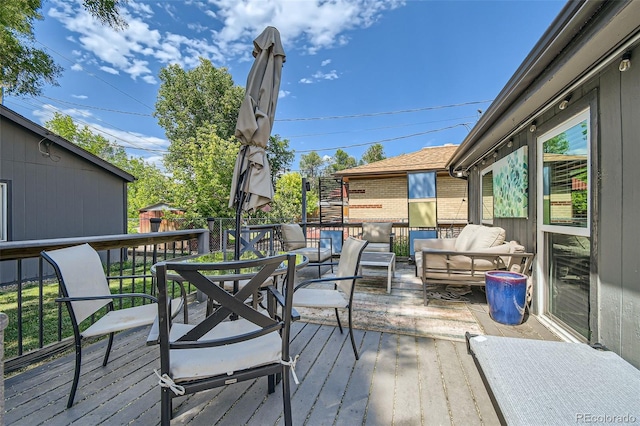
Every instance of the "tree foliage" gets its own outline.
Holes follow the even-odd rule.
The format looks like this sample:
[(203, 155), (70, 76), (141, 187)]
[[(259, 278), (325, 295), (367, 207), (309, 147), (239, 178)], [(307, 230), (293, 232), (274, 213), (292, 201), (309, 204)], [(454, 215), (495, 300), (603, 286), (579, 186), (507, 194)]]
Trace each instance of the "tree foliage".
[(322, 171), (325, 165), (325, 162), (316, 151), (313, 151), (308, 154), (302, 154), (301, 157), (299, 166), (302, 176), (307, 178), (311, 180), (314, 180), (322, 175)]
[(270, 136), (267, 148), (267, 155), (272, 175), (272, 182), (275, 188), (278, 179), (282, 174), (288, 172), (293, 162), (295, 155), (294, 151), (289, 150), (289, 139), (281, 139), (278, 134)]
[(376, 144), (371, 145), (363, 155), (359, 163), (361, 165), (373, 163), (379, 161), (386, 159), (386, 155), (385, 155), (383, 146), (379, 143), (374, 143)]
[[(20, 96), (29, 95), (36, 96), (41, 94), (44, 85), (57, 85), (57, 78), (63, 70), (45, 51), (34, 47), (34, 41), (33, 26), (35, 21), (43, 19), (39, 11), (42, 7), (42, 0), (3, 0), (0, 9), (0, 52), (0, 87), (4, 88), (6, 93)], [(118, 13), (123, 0), (83, 0), (83, 7), (103, 24), (116, 29), (125, 27), (126, 23)]]
[(121, 169), (126, 171), (134, 176), (136, 180), (128, 185), (128, 217), (137, 217), (140, 209), (149, 205), (167, 200), (169, 188), (169, 181), (159, 168), (136, 157), (128, 157), (124, 148), (91, 131), (87, 126), (80, 127), (74, 123), (72, 117), (56, 113), (52, 119), (45, 123), (45, 127), (62, 137)]
[(219, 136), (214, 125), (200, 127), (197, 132), (195, 137), (180, 142), (181, 147), (181, 160), (190, 167), (173, 168), (173, 179), (172, 198), (173, 204), (186, 210), (187, 217), (232, 217), (234, 213), (228, 206), (233, 170), (240, 144), (234, 137), (224, 139)]
[(170, 171), (189, 166), (184, 163), (182, 152), (185, 143), (198, 145), (197, 133), (204, 127), (214, 131), (220, 139), (230, 139), (234, 134), (239, 108), (244, 95), (244, 88), (234, 85), (231, 74), (224, 68), (216, 68), (208, 59), (200, 58), (200, 64), (187, 72), (177, 64), (172, 64), (160, 70), (159, 76), (161, 83), (158, 93), (154, 114), (171, 143), (165, 164)]
[[(294, 172), (290, 172), (284, 174), (278, 181), (276, 186), (274, 198), (270, 215), (275, 221), (300, 220), (302, 212), (302, 178), (301, 174)], [(312, 192), (307, 192), (307, 212), (310, 214), (316, 210), (318, 205), (318, 198), (316, 193)]]
[(346, 152), (341, 149), (338, 149), (333, 157), (331, 162), (328, 167), (329, 174), (357, 166), (357, 160)]

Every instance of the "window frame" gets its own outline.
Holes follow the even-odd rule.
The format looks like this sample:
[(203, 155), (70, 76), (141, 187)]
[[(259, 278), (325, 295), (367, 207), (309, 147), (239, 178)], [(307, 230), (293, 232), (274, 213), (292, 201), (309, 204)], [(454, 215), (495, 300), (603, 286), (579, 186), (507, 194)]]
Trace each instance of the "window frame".
[(9, 210), (8, 206), (9, 196), (9, 183), (6, 181), (0, 180), (0, 242), (4, 242), (9, 241), (9, 237), (8, 233), (9, 227)]
[[(493, 225), (494, 221), (493, 202), (494, 195), (493, 192), (493, 164), (481, 170), (480, 171), (480, 180), (479, 178), (480, 186), (480, 215), (481, 223), (484, 224)], [(484, 206), (484, 193), (483, 180), (485, 176), (491, 172), (492, 182), (492, 194), (491, 192), (492, 203), (491, 218), (485, 218), (484, 215), (485, 211)]]
[[(587, 137), (586, 141), (587, 159), (587, 176), (591, 179), (591, 112), (589, 107), (587, 107), (551, 129), (536, 138), (536, 144), (538, 160), (537, 161), (537, 184), (540, 189), (538, 192), (538, 217), (543, 218), (544, 200), (544, 158), (543, 148), (545, 142), (586, 120)], [(591, 237), (591, 222), (592, 218), (591, 207), (591, 186), (590, 182), (587, 186), (587, 215), (585, 227), (578, 227), (540, 223), (539, 228), (542, 232), (565, 233), (563, 234)]]

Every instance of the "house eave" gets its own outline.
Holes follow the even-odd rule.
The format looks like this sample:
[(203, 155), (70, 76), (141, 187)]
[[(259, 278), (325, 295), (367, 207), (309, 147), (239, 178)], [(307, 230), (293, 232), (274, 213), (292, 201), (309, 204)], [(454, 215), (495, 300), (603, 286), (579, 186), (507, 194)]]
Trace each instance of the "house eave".
[(636, 17), (640, 15), (640, 2), (630, 0), (620, 1), (582, 0), (568, 2), (524, 61), (456, 151), (447, 164), (450, 173), (467, 170), (487, 153), (495, 148), (513, 134), (526, 126), (547, 107), (551, 105), (591, 71), (601, 64), (627, 42), (634, 39), (640, 28)]
[(0, 105), (0, 117), (10, 120), (15, 123), (24, 128), (70, 152), (84, 159), (129, 182), (135, 181), (135, 177), (127, 172), (91, 153), (81, 148), (75, 144), (53, 133), (47, 129), (26, 118), (12, 110), (4, 106)]

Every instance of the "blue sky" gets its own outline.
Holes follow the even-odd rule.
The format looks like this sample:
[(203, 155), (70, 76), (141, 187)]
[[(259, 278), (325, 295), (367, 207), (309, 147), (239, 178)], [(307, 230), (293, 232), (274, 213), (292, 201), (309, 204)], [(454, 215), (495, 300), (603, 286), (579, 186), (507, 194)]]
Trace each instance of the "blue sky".
[(73, 0), (46, 0), (42, 11), (45, 19), (35, 24), (36, 47), (45, 48), (64, 70), (57, 87), (47, 87), (42, 96), (35, 98), (6, 97), (3, 104), (41, 125), (56, 111), (70, 115), (79, 123), (126, 147), (129, 153), (159, 163), (169, 143), (152, 115), (159, 85), (158, 70), (174, 62), (188, 69), (196, 65), (200, 56), (210, 59), (214, 65), (227, 67), (236, 84), (244, 86), (252, 62), (252, 41), (268, 24), (279, 28), (287, 57), (282, 73), (281, 89), (273, 132), (288, 140), (297, 154), (292, 169), (297, 171), (300, 155), (315, 149), (321, 156), (332, 156), (339, 147), (358, 159), (372, 143), (381, 143), (388, 157), (416, 151), (423, 147), (460, 143), (485, 109), (494, 99), (565, 4), (564, 0), (461, 1), (341, 0), (230, 0), (186, 1), (181, 0), (129, 1), (124, 12), (130, 27), (120, 33), (96, 24)]

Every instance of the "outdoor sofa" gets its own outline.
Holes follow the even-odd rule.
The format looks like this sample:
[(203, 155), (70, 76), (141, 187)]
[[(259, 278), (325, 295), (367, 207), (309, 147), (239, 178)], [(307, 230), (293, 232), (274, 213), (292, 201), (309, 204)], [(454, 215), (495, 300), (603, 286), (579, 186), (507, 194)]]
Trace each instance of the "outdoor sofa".
[(523, 273), (529, 276), (533, 254), (525, 252), (525, 248), (515, 241), (504, 242), (506, 234), (504, 228), (470, 224), (464, 227), (457, 238), (427, 239), (418, 239), (414, 240), (416, 272), (420, 276), (423, 283), (424, 304), (428, 304), (428, 295), (427, 288), (440, 285), (466, 285), (485, 286), (485, 272), (495, 270), (502, 270)]

